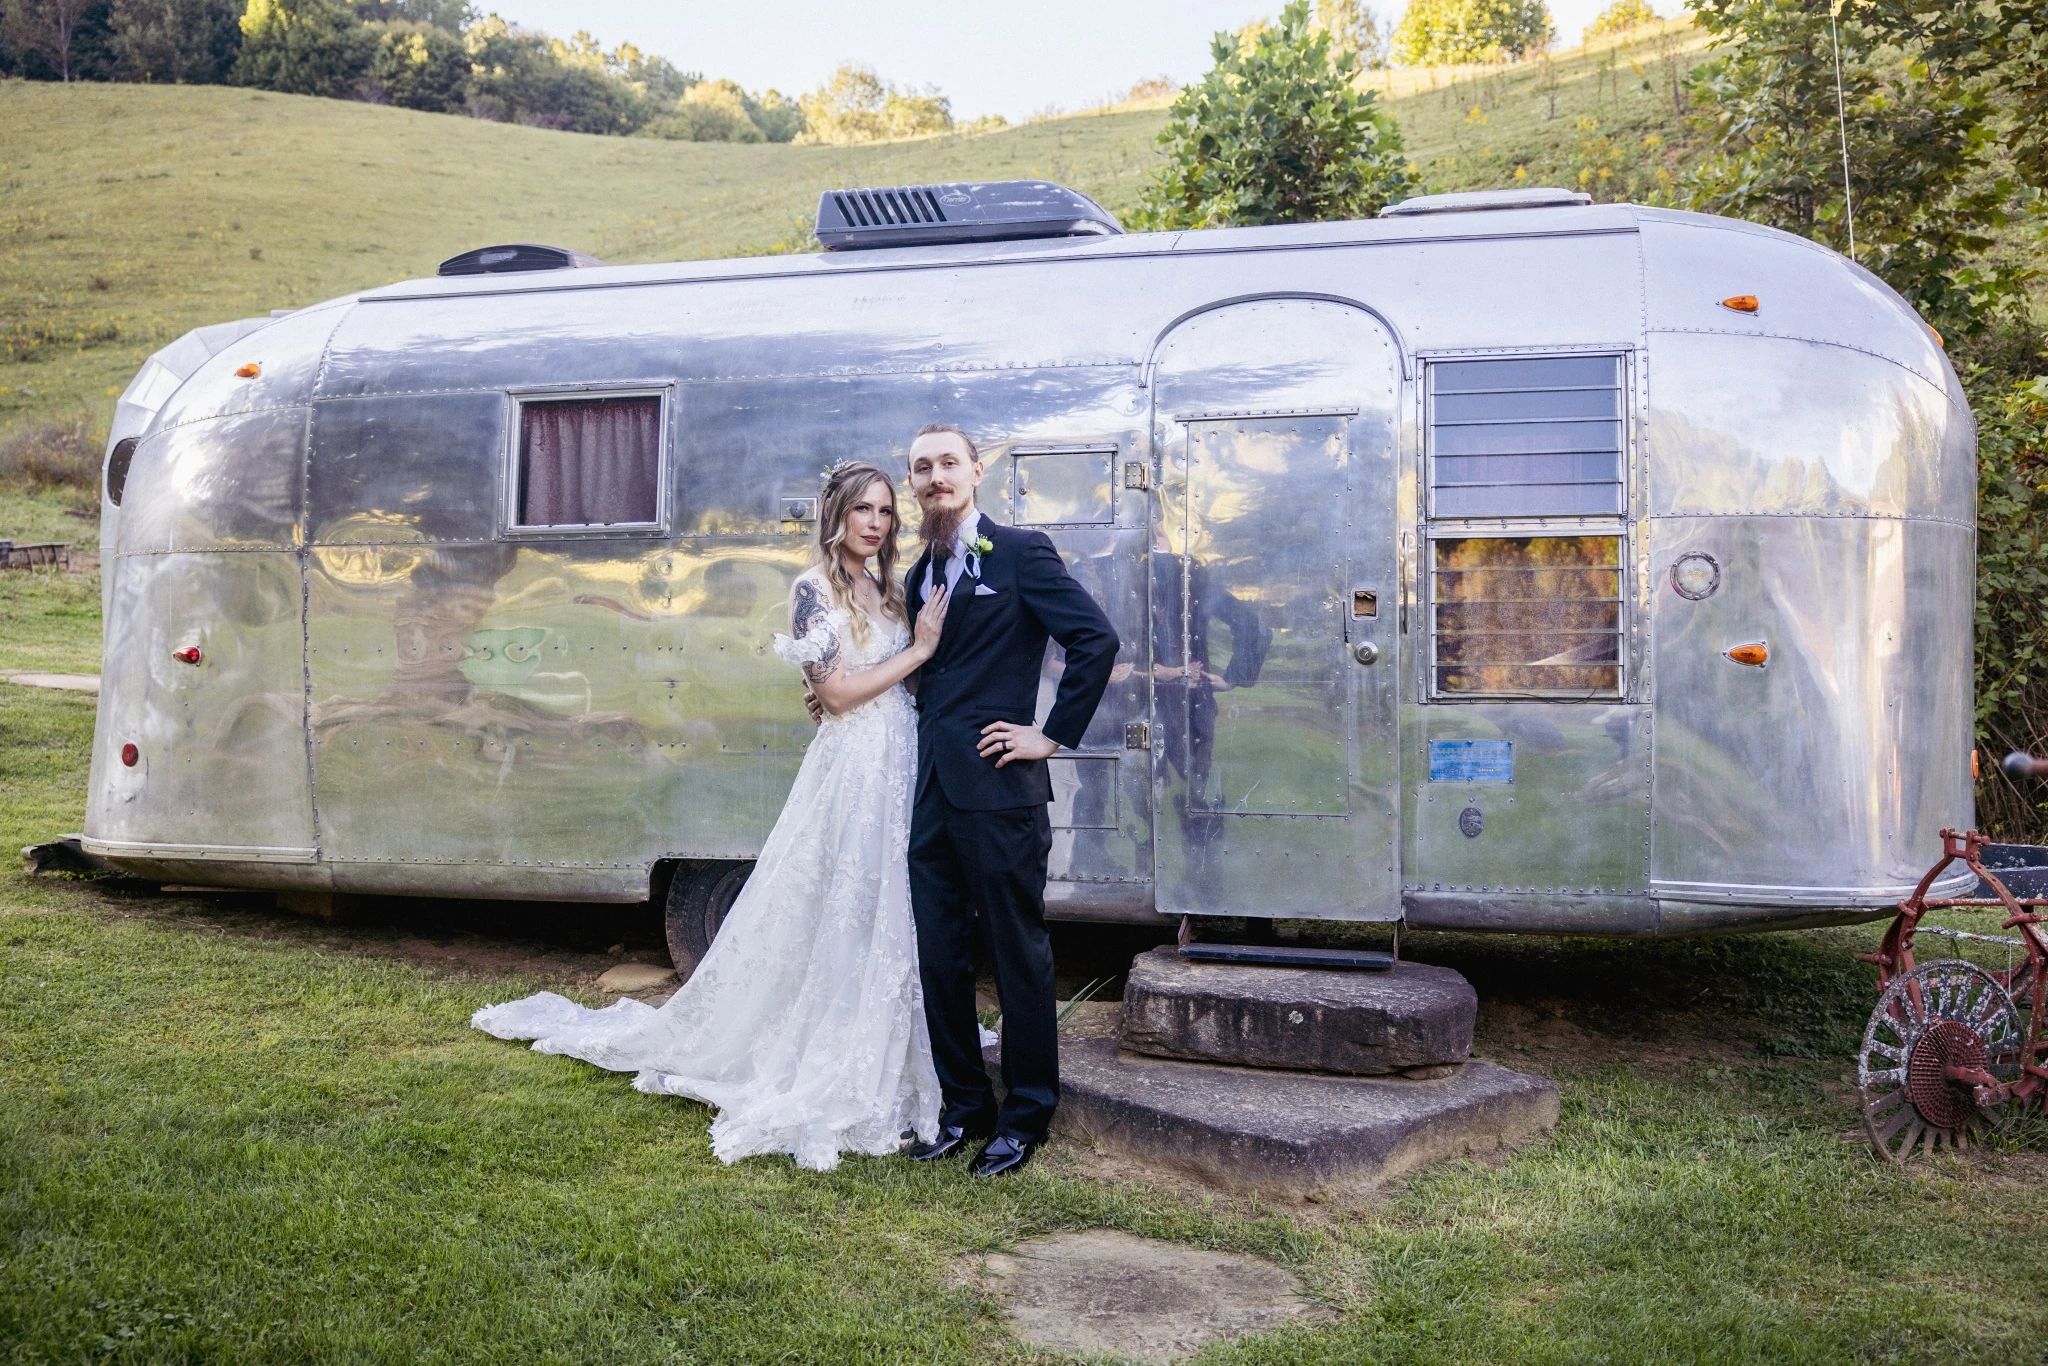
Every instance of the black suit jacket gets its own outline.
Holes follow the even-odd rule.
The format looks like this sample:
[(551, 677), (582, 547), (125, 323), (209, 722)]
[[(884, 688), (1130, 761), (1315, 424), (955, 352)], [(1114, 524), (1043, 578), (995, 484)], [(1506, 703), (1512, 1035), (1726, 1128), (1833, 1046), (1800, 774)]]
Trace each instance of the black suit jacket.
[[(1015, 761), (1000, 769), (977, 752), (983, 726), (998, 720), (1033, 725), (1047, 639), (1059, 641), (1067, 656), (1055, 703), (1041, 730), (1067, 749), (1078, 746), (1108, 683), (1120, 641), (1100, 607), (1068, 572), (1056, 549), (1043, 533), (997, 525), (983, 515), (978, 528), (994, 548), (981, 558), (979, 582), (962, 568), (936, 654), (918, 673), (916, 703), (919, 714), (918, 794), (936, 780), (952, 806), (965, 810), (1001, 810), (1048, 803), (1052, 795), (1044, 761)], [(912, 565), (905, 585), (908, 611), (913, 622), (922, 605), (929, 550)]]

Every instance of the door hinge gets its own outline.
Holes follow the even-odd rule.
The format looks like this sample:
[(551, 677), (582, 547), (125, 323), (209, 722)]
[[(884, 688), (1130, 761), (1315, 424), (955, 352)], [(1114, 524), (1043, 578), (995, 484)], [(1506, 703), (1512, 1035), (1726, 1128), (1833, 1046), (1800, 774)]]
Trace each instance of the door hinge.
[(1133, 490), (1147, 491), (1150, 486), (1148, 465), (1142, 461), (1125, 462), (1123, 469), (1123, 488)]
[(1131, 722), (1126, 724), (1124, 732), (1124, 745), (1127, 750), (1148, 751), (1151, 747), (1150, 732), (1148, 722)]

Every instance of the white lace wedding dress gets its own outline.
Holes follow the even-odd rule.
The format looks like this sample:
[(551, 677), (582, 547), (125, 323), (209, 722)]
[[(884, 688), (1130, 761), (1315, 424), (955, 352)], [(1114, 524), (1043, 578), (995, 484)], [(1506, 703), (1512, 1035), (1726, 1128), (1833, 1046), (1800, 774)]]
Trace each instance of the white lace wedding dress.
[[(693, 976), (659, 1009), (627, 997), (595, 1010), (548, 991), (476, 1011), (471, 1023), (480, 1030), (614, 1070), (636, 1072), (636, 1090), (698, 1098), (719, 1110), (710, 1130), (714, 1154), (727, 1163), (757, 1154), (788, 1153), (805, 1168), (829, 1171), (843, 1153), (884, 1154), (898, 1149), (907, 1131), (934, 1138), (940, 1099), (921, 1000), (906, 855), (917, 738), (913, 703), (900, 684), (860, 708), (823, 721), (806, 752), (791, 792), (749, 878)], [(775, 636), (775, 652), (793, 664), (815, 663), (837, 650), (847, 674), (862, 672), (906, 647), (910, 632), (895, 621), (877, 620), (864, 644), (851, 632), (847, 612), (835, 609), (812, 620), (801, 639)]]

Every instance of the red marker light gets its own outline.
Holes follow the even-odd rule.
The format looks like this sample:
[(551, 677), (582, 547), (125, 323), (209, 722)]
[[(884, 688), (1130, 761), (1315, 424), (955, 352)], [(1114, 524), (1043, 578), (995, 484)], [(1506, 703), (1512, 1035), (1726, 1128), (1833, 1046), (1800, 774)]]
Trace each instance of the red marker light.
[(185, 663), (195, 665), (199, 663), (203, 657), (200, 648), (195, 645), (186, 647), (173, 651), (173, 657)]
[(121, 762), (126, 766), (133, 767), (139, 762), (139, 749), (133, 742), (123, 744), (120, 753)]

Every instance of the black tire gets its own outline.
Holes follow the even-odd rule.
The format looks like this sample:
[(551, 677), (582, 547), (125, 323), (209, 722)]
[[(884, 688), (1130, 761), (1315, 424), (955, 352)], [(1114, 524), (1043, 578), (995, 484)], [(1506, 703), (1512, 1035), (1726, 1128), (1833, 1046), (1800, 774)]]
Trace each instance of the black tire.
[(753, 866), (752, 862), (736, 863), (715, 862), (679, 869), (671, 880), (665, 906), (665, 931), (672, 962), (679, 977), (687, 981), (709, 948)]

